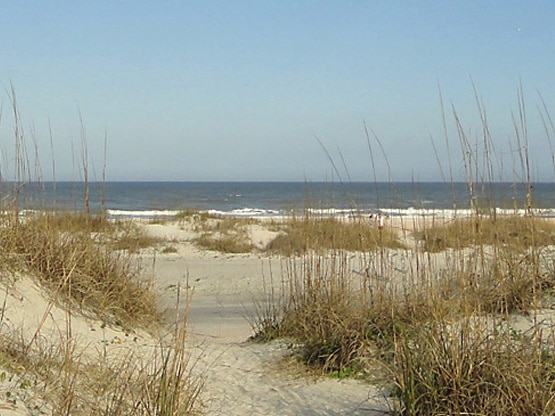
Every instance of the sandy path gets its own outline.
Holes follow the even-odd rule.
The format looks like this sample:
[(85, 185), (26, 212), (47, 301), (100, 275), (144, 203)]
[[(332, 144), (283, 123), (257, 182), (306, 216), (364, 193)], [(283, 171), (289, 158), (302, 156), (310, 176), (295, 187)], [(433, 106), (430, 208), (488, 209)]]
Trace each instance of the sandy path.
[[(156, 279), (164, 296), (168, 317), (174, 314), (176, 286), (186, 287), (187, 281), (194, 290), (194, 296), (188, 319), (189, 343), (193, 356), (199, 358), (194, 369), (207, 377), (203, 395), (206, 415), (381, 415), (388, 411), (385, 399), (375, 387), (353, 380), (338, 380), (327, 378), (316, 378), (298, 374), (292, 369), (279, 364), (288, 353), (287, 347), (282, 343), (260, 344), (246, 341), (252, 333), (251, 326), (245, 316), (252, 314), (253, 298), (262, 299), (263, 275), (267, 280), (272, 274), (279, 279), (280, 271), (279, 261), (252, 255), (225, 255), (200, 251), (184, 240), (178, 243), (178, 253), (157, 256), (155, 264)], [(179, 241), (184, 235), (171, 234), (171, 230), (158, 226), (153, 232)]]

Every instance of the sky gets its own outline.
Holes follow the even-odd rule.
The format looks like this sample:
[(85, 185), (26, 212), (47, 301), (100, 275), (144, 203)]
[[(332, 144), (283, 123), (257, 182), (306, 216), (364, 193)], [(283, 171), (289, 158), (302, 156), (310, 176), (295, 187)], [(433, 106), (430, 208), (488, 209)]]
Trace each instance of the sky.
[[(3, 3), (0, 18), (0, 101), (2, 108), (0, 123), (1, 172), (5, 177), (14, 172), (14, 90), (21, 129), (28, 149), (29, 171), (45, 180), (83, 180), (83, 146), (85, 142), (90, 179), (118, 181), (365, 181), (382, 180), (405, 181), (464, 180), (476, 173), (468, 166), (478, 166), (479, 175), (492, 170), (502, 180), (522, 179), (522, 149), (530, 158), (532, 180), (551, 181), (555, 178), (551, 140), (555, 140), (555, 132), (548, 122), (552, 112), (555, 120), (555, 2), (548, 0), (338, 1), (280, 0), (177, 1), (23, 0)], [(525, 128), (520, 124), (520, 108), (525, 108)]]

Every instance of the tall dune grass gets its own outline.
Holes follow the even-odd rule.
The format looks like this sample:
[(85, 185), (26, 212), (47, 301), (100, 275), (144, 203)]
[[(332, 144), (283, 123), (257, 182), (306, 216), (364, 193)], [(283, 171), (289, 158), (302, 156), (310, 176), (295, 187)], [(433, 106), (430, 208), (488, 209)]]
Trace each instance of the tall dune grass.
[(106, 359), (101, 350), (91, 354), (78, 345), (71, 328), (71, 314), (79, 314), (100, 319), (103, 325), (119, 327), (127, 333), (143, 328), (154, 334), (164, 334), (162, 317), (157, 308), (157, 296), (152, 287), (152, 281), (144, 275), (142, 268), (132, 252), (114, 249), (114, 244), (121, 235), (128, 241), (130, 232), (124, 225), (109, 223), (106, 219), (78, 214), (41, 213), (31, 216), (6, 219), (0, 230), (0, 243), (3, 249), (0, 258), (4, 284), (9, 284), (6, 277), (27, 274), (33, 276), (44, 287), (48, 288), (53, 304), (62, 305), (71, 311), (66, 322), (57, 324), (67, 329), (58, 338), (47, 341), (40, 335), (42, 322), (31, 339), (24, 339), (17, 333), (0, 332), (0, 364), (23, 380), (15, 390), (21, 390), (21, 386), (41, 384), (43, 400), (52, 405), (52, 414), (71, 414), (140, 415), (149, 414), (170, 415), (197, 414), (202, 381), (191, 374), (194, 363), (189, 363), (186, 342), (186, 319), (175, 322), (176, 332), (172, 337), (162, 336), (155, 347), (143, 352), (130, 350), (122, 357)]
[[(5, 286), (7, 297), (13, 283), (25, 275), (34, 278), (48, 293), (50, 301), (33, 337), (28, 338), (16, 328), (6, 329), (10, 326), (4, 320), (4, 311), (0, 316), (0, 381), (4, 390), (7, 402), (15, 405), (19, 401), (32, 402), (36, 411), (57, 415), (173, 415), (198, 414), (202, 381), (193, 376), (186, 343), (186, 316), (174, 323), (176, 330), (168, 335), (157, 307), (157, 295), (152, 286), (152, 277), (147, 275), (134, 253), (143, 248), (158, 243), (128, 223), (113, 223), (102, 212), (94, 214), (90, 211), (88, 186), (89, 164), (83, 119), (80, 114), (85, 208), (83, 213), (38, 212), (32, 213), (22, 211), (21, 191), (33, 179), (15, 89), (12, 85), (8, 95), (12, 105), (14, 124), (14, 167), (12, 176), (2, 167), (3, 190), (12, 188), (0, 197), (0, 283)], [(143, 348), (133, 344), (126, 354), (110, 355), (104, 350), (80, 344), (79, 336), (73, 333), (73, 317), (77, 315), (97, 319), (100, 327), (119, 328), (122, 335), (146, 329), (154, 345)], [(44, 323), (55, 307), (66, 311), (66, 322), (59, 322), (59, 338), (40, 336)], [(38, 151), (35, 147), (35, 171), (39, 171)]]
[(150, 286), (152, 282), (141, 275), (140, 264), (125, 252), (115, 251), (107, 239), (117, 239), (116, 228), (101, 218), (79, 215), (74, 216), (66, 214), (61, 218), (55, 214), (37, 214), (22, 221), (0, 228), (0, 243), (3, 248), (4, 265), (9, 263), (32, 274), (44, 285), (50, 288), (55, 295), (85, 312), (92, 312), (102, 318), (133, 325), (159, 321), (158, 313), (156, 309), (156, 298)]
[[(377, 250), (354, 246), (339, 248), (332, 246), (323, 251), (307, 250), (298, 258), (286, 259), (280, 294), (267, 297), (274, 306), (257, 309), (260, 315), (254, 326), (261, 338), (292, 337), (297, 356), (305, 363), (333, 374), (381, 378), (390, 394), (392, 407), (402, 415), (454, 414), (507, 415), (555, 415), (555, 330), (537, 319), (538, 311), (553, 304), (555, 273), (553, 263), (555, 228), (552, 221), (535, 217), (530, 158), (528, 154), (527, 119), (521, 86), (518, 91), (518, 112), (512, 116), (516, 154), (513, 171), (526, 186), (524, 206), (515, 206), (514, 215), (496, 216), (496, 195), (480, 193), (480, 189), (491, 189), (488, 185), (504, 179), (497, 156), (482, 99), (474, 88), (479, 116), (479, 137), (472, 139), (454, 107), (452, 114), (461, 151), (461, 161), (467, 182), (471, 217), (433, 226), (423, 221), (414, 236), (415, 244), (409, 248), (383, 247)], [(308, 241), (309, 230), (301, 231), (298, 240)], [(515, 323), (524, 320), (529, 323), (524, 330)], [(451, 138), (446, 134), (447, 149), (453, 149)], [(443, 111), (444, 124), (448, 118)]]

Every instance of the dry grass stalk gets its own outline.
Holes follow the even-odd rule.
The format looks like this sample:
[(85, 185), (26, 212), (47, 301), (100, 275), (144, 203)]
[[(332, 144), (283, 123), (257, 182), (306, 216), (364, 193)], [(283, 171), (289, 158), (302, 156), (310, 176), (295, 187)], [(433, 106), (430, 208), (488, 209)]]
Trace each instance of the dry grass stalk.
[[(52, 214), (44, 214), (34, 218), (29, 218), (16, 227), (5, 227), (0, 230), (0, 239), (6, 255), (15, 255), (21, 265), (37, 276), (40, 281), (68, 302), (73, 303), (84, 311), (94, 311), (107, 319), (113, 320), (122, 324), (126, 322), (149, 322), (157, 315), (153, 293), (150, 289), (150, 282), (140, 276), (140, 266), (126, 253), (113, 251), (109, 245), (99, 243), (98, 230), (113, 230), (101, 219), (87, 219), (80, 217), (65, 221)], [(72, 218), (65, 215), (65, 219)]]
[(403, 244), (399, 240), (398, 235), (388, 229), (382, 230), (372, 227), (373, 223), (363, 219), (343, 221), (335, 218), (320, 218), (307, 216), (303, 218), (294, 218), (287, 223), (284, 228), (285, 233), (277, 238), (268, 245), (267, 250), (271, 252), (288, 256), (295, 255), (301, 255), (311, 251), (322, 252), (329, 250), (370, 251), (376, 250), (382, 247), (402, 248)]
[[(555, 271), (552, 264), (552, 247), (555, 242), (555, 227), (552, 222), (534, 217), (530, 161), (528, 153), (527, 119), (521, 85), (518, 91), (518, 113), (513, 119), (520, 171), (527, 190), (524, 207), (514, 206), (515, 214), (521, 207), (527, 215), (501, 217), (495, 212), (496, 202), (492, 184), (503, 178), (502, 163), (497, 159), (483, 101), (474, 87), (474, 93), (480, 117), (480, 136), (473, 140), (453, 106), (453, 117), (460, 145), (472, 217), (446, 225), (423, 228), (416, 237), (421, 241), (393, 267), (387, 259), (395, 249), (362, 249), (362, 264), (352, 265), (352, 247), (336, 243), (339, 233), (334, 222), (321, 221), (322, 232), (315, 232), (318, 226), (307, 222), (298, 227), (297, 249), (290, 249), (289, 254), (300, 254), (300, 258), (290, 260), (284, 276), (285, 285), (274, 306), (259, 309), (260, 333), (265, 336), (281, 336), (292, 337), (304, 362), (336, 374), (367, 374), (375, 370), (376, 357), (387, 369), (400, 414), (407, 415), (448, 414), (527, 415), (555, 415), (554, 328), (540, 328), (535, 317), (539, 308), (551, 304), (555, 287)], [(530, 333), (519, 331), (509, 324), (514, 315), (532, 316)], [(442, 101), (444, 127), (449, 154), (450, 147)], [(331, 244), (325, 243), (327, 233), (333, 236)], [(547, 131), (547, 116), (543, 116), (544, 126)], [(321, 252), (308, 250), (325, 247)], [(400, 273), (395, 268), (404, 264)]]
[[(156, 295), (137, 260), (130, 253), (158, 243), (126, 223), (112, 223), (101, 213), (95, 216), (90, 212), (89, 175), (89, 160), (83, 119), (80, 113), (81, 129), (82, 163), (85, 186), (85, 213), (76, 214), (44, 212), (36, 215), (22, 214), (20, 197), (23, 187), (30, 181), (29, 162), (14, 85), (9, 93), (14, 119), (14, 168), (12, 181), (14, 188), (8, 195), (2, 195), (0, 218), (0, 268), (2, 283), (7, 287), (0, 321), (2, 328), (0, 335), (0, 381), (8, 402), (36, 400), (41, 411), (56, 415), (168, 415), (197, 414), (202, 383), (193, 378), (186, 348), (185, 316), (179, 323), (179, 329), (168, 344), (167, 337), (162, 337), (157, 348), (149, 354), (139, 348), (132, 348), (125, 354), (116, 357), (79, 343), (74, 333), (72, 316), (84, 314), (102, 319), (101, 328), (111, 324), (128, 329), (144, 326), (153, 332), (160, 330), (161, 316), (156, 307)], [(26, 339), (22, 332), (8, 330), (9, 324), (4, 320), (9, 288), (23, 274), (32, 276), (48, 289), (52, 298), (35, 330)], [(59, 308), (65, 309), (66, 322), (53, 322), (59, 332), (59, 338), (42, 336), (47, 322)], [(38, 181), (42, 179), (37, 146), (35, 146), (35, 172)], [(53, 155), (52, 133), (50, 128), (50, 144)], [(55, 180), (55, 164), (53, 159), (52, 173)], [(143, 400), (157, 395), (157, 400)]]

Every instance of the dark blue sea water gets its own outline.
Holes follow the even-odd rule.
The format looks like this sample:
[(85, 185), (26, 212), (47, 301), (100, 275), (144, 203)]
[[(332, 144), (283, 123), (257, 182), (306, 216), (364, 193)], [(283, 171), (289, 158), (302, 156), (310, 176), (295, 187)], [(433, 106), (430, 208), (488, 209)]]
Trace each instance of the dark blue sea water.
[[(90, 183), (90, 206), (92, 210), (106, 209), (110, 216), (145, 217), (172, 215), (181, 210), (189, 209), (200, 210), (228, 216), (265, 217), (297, 215), (308, 210), (317, 213), (333, 215), (356, 215), (382, 211), (393, 216), (435, 215), (437, 211), (453, 214), (462, 214), (470, 208), (471, 192), (465, 183), (381, 183), (359, 182), (355, 183), (299, 182), (108, 182), (104, 183)], [(83, 210), (85, 206), (85, 184), (81, 182), (60, 182), (56, 183), (30, 183), (21, 187), (20, 204), (23, 209), (60, 209)], [(482, 207), (514, 210), (527, 208), (527, 188), (526, 184), (497, 183), (486, 185), (474, 185), (474, 197)], [(543, 216), (555, 216), (555, 183), (536, 183), (532, 187), (533, 206)], [(0, 189), (6, 200), (13, 197), (13, 184), (3, 183)]]

